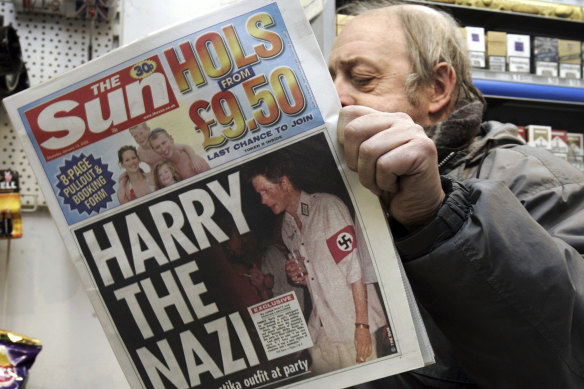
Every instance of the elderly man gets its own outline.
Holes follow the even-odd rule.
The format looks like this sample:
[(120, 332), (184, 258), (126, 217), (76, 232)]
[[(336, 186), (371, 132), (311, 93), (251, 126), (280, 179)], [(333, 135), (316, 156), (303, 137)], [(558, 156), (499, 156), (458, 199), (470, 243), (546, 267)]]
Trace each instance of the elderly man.
[(370, 385), (374, 387), (497, 388), (584, 388), (584, 175), (568, 164), (540, 150), (524, 145), (515, 126), (493, 122), (481, 123), (484, 101), (471, 79), (465, 47), (452, 17), (423, 6), (402, 4), (364, 12), (352, 20), (339, 35), (331, 51), (329, 67), (342, 104), (338, 126), (339, 139), (344, 145), (348, 166), (358, 172), (362, 184), (380, 196), (386, 208), (398, 250), (421, 308), (436, 355), (436, 365)]

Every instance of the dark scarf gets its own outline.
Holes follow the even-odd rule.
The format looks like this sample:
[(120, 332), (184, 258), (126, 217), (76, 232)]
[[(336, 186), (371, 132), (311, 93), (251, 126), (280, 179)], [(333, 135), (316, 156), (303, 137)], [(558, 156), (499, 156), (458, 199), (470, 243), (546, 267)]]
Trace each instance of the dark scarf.
[(470, 102), (464, 102), (458, 105), (452, 113), (443, 121), (433, 125), (424, 128), (426, 133), (435, 142), (438, 152), (438, 159), (441, 169), (447, 171), (458, 165), (472, 150), (471, 146), (475, 138), (479, 135), (484, 109), (484, 104), (477, 100)]

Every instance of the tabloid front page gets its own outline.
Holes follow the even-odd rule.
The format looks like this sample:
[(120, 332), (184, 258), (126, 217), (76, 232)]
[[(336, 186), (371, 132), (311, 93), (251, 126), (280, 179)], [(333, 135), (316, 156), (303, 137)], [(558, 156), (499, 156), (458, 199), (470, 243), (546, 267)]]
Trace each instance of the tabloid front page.
[[(354, 173), (347, 170), (336, 136), (336, 117), (340, 106), (326, 67), (299, 1), (245, 1), (152, 34), (52, 80), (4, 100), (5, 106), (21, 137), (57, 225), (115, 353), (132, 388), (246, 388), (325, 385), (348, 386), (425, 365), (432, 357), (415, 314), (417, 309), (410, 305), (389, 231), (377, 198), (360, 186)], [(301, 272), (285, 271), (297, 266)]]

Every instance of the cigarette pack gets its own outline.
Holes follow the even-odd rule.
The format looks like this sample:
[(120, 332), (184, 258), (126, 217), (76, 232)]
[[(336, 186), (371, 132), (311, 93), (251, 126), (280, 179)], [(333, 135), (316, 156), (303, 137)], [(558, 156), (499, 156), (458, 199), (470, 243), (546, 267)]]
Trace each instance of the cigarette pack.
[(576, 40), (570, 40), (558, 39), (558, 48), (559, 62), (561, 63), (580, 64), (582, 61), (582, 51), (581, 47), (582, 43)]
[(531, 146), (551, 150), (551, 133), (552, 129), (551, 126), (539, 125), (527, 125), (528, 140), (528, 144)]
[(530, 73), (530, 36), (519, 34), (507, 34), (507, 59), (509, 67), (508, 68), (510, 72), (525, 73)]
[(525, 126), (517, 126), (518, 131), (518, 135), (522, 137), (523, 139), (523, 140), (527, 141), (526, 129)]
[(485, 32), (484, 28), (480, 27), (467, 27), (469, 26), (463, 28), (470, 60), (472, 67), (481, 68), (485, 68), (486, 64), (486, 59), (485, 52), (486, 48), (485, 43)]
[(567, 78), (573, 78), (580, 79), (582, 76), (581, 68), (582, 60), (582, 44), (580, 41), (572, 40), (567, 40), (559, 39), (559, 67), (560, 77)]
[(574, 154), (579, 155), (584, 155), (584, 134), (580, 133), (576, 133), (568, 132), (567, 135), (567, 142), (569, 147)]
[(490, 70), (504, 72), (506, 69), (507, 41), (507, 32), (488, 31), (486, 35), (486, 53), (488, 61), (488, 66)]
[(350, 15), (340, 14), (336, 14), (336, 35), (340, 35), (339, 34), (345, 26), (354, 16)]
[(537, 36), (533, 38), (533, 59), (535, 66), (535, 75), (557, 77), (558, 75), (558, 39), (554, 38)]
[(577, 133), (567, 132), (568, 154), (568, 161), (573, 165), (584, 172), (584, 135), (581, 133)]
[(553, 154), (563, 159), (568, 160), (568, 149), (567, 130), (560, 130), (552, 129), (551, 150)]

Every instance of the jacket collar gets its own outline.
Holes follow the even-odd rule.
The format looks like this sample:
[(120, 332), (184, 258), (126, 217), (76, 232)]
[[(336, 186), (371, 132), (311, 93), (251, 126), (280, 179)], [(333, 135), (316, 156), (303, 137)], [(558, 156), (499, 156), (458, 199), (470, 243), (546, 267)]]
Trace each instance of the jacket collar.
[(482, 118), (485, 106), (478, 100), (459, 104), (455, 110), (443, 121), (425, 128), (426, 132), (436, 145), (438, 152), (438, 158), (441, 174), (446, 174), (463, 164), (467, 164), (479, 161), (490, 149), (506, 144), (525, 144), (524, 140), (518, 135), (517, 127), (511, 124), (502, 124), (494, 121), (482, 123)]

